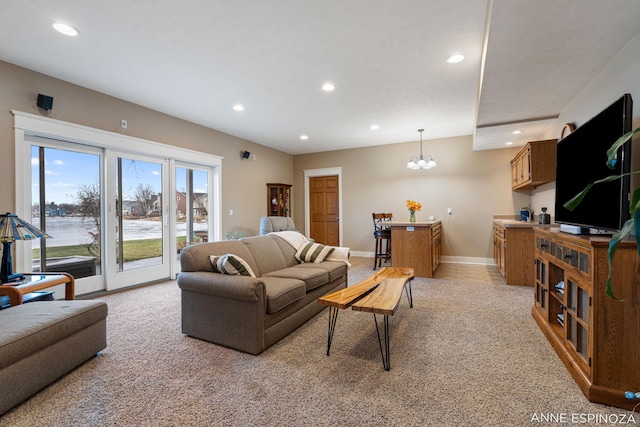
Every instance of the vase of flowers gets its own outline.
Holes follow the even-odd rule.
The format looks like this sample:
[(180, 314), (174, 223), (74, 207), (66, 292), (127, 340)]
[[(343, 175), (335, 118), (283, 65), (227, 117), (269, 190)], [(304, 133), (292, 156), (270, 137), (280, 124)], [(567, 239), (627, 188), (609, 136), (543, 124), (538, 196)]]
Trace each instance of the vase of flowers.
[(420, 203), (409, 199), (406, 205), (409, 211), (410, 215), (410, 222), (416, 222), (415, 212), (420, 211), (422, 206)]

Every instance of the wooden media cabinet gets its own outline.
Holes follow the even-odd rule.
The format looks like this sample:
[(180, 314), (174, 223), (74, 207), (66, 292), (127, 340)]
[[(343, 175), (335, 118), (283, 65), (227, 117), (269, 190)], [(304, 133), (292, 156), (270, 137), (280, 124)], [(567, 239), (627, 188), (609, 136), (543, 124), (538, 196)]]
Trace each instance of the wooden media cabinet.
[(612, 265), (612, 280), (617, 301), (605, 295), (608, 266), (607, 254), (609, 237), (577, 236), (554, 230), (535, 229), (535, 301), (532, 311), (533, 317), (589, 401), (614, 406), (631, 410), (639, 401), (624, 398), (624, 391), (640, 392), (640, 279), (636, 241), (628, 240), (620, 243)]

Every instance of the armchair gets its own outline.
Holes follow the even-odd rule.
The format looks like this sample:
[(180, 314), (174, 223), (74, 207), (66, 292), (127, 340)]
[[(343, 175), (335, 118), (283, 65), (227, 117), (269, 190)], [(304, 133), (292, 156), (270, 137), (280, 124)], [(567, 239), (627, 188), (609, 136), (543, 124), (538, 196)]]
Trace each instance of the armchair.
[(297, 231), (294, 223), (291, 217), (271, 216), (264, 216), (260, 218), (260, 235), (265, 235), (272, 232), (285, 231)]

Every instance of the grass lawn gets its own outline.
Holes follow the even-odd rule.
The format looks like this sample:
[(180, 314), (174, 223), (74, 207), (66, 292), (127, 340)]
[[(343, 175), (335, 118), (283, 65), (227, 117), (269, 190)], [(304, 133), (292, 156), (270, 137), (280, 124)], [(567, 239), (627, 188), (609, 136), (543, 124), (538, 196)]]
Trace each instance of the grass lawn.
[[(162, 239), (149, 239), (125, 241), (123, 244), (124, 262), (127, 262), (162, 256)], [(74, 256), (95, 256), (90, 253), (85, 245), (69, 245), (71, 246), (47, 247), (47, 258), (54, 258)], [(40, 259), (40, 249), (33, 249), (33, 259)], [(178, 244), (185, 242), (186, 238), (183, 236), (177, 239)]]

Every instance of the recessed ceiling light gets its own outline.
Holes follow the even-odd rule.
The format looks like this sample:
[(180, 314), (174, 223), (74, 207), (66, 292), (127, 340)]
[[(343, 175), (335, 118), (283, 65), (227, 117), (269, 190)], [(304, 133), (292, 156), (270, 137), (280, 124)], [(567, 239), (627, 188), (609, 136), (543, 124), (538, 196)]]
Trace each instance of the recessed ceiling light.
[(52, 24), (54, 28), (55, 29), (59, 32), (66, 35), (71, 36), (76, 36), (79, 34), (78, 30), (71, 26), (70, 25), (58, 22), (56, 22)]
[(306, 135), (301, 135), (300, 138), (302, 140), (307, 140), (310, 138)]
[(455, 54), (448, 58), (447, 61), (449, 63), (458, 63), (464, 60), (464, 55), (460, 54)]
[(322, 90), (326, 92), (329, 92), (334, 90), (335, 88), (334, 84), (327, 82), (322, 86)]
[(370, 126), (370, 129), (373, 130), (378, 130), (379, 128), (379, 126), (375, 124), (374, 124)]
[(513, 142), (510, 141), (505, 144), (507, 145), (513, 145)]
[(520, 130), (516, 130), (512, 132), (514, 133), (512, 134), (517, 135), (522, 133), (522, 131)]
[(233, 106), (233, 109), (236, 111), (244, 111), (244, 106), (240, 104), (237, 104)]

